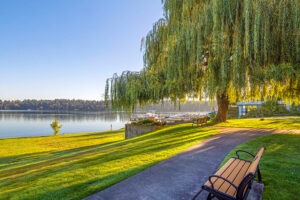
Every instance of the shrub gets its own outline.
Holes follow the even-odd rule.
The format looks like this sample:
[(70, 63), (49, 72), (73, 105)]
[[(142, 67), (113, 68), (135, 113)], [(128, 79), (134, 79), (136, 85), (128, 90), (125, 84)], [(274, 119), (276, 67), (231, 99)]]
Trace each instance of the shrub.
[(297, 105), (293, 103), (290, 108), (290, 113), (293, 115), (300, 115), (300, 105)]
[(278, 104), (278, 101), (274, 100), (269, 100), (265, 102), (264, 102), (261, 107), (256, 108), (254, 107), (246, 107), (248, 108), (248, 112), (243, 118), (262, 117), (268, 117), (280, 115), (287, 115), (291, 113), (286, 109), (284, 105)]
[(211, 112), (209, 115), (209, 121), (213, 123), (216, 122), (216, 112)]
[(162, 126), (166, 124), (165, 122), (160, 122), (153, 119), (147, 118), (146, 119), (142, 119), (136, 122), (133, 122), (133, 124), (142, 125), (151, 126), (155, 125), (153, 126)]

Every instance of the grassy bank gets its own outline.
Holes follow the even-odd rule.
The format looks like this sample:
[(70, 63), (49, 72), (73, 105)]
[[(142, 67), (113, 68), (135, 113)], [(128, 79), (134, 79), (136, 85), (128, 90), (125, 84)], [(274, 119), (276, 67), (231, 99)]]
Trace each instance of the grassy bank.
[(217, 124), (217, 126), (234, 127), (254, 128), (266, 128), (275, 129), (294, 130), (299, 130), (300, 128), (300, 117), (274, 117), (270, 118), (264, 118), (262, 121), (260, 118), (240, 119), (235, 119), (229, 120), (226, 122)]
[(184, 124), (165, 128), (139, 137), (124, 141), (124, 130), (109, 132), (66, 135), (47, 137), (8, 139), (4, 139), (0, 140), (0, 199), (80, 199), (105, 188), (139, 172), (159, 162), (177, 154), (183, 150), (216, 133), (217, 131), (204, 128), (192, 128), (190, 124)]
[(235, 150), (242, 149), (254, 153), (262, 146), (266, 146), (266, 151), (264, 152), (262, 160), (260, 161), (260, 165), (263, 181), (265, 185), (263, 195), (263, 199), (270, 200), (278, 199), (285, 200), (294, 200), (299, 199), (300, 193), (300, 169), (299, 171), (300, 163), (300, 135), (283, 135), (272, 135), (266, 136), (252, 140), (237, 147), (233, 150), (230, 153), (225, 159), (223, 163), (229, 159), (230, 157), (235, 156)]

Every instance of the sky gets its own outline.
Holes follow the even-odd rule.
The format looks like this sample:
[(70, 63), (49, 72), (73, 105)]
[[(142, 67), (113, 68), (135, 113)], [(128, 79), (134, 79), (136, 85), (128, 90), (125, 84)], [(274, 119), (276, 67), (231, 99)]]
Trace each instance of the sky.
[(1, 0), (0, 15), (0, 99), (4, 100), (29, 99), (55, 99), (59, 98), (70, 99), (99, 100), (103, 99), (106, 78), (111, 78), (114, 73), (120, 74), (123, 70), (140, 71), (143, 66), (143, 55), (140, 50), (141, 40), (151, 29), (154, 23), (163, 16), (161, 0), (42, 0)]

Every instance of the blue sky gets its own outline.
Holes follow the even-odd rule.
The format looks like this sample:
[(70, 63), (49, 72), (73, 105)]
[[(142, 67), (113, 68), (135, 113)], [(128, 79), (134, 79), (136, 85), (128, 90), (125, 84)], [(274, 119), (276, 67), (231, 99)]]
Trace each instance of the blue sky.
[(143, 68), (142, 54), (140, 50), (141, 38), (145, 36), (151, 28), (154, 22), (163, 16), (161, 0), (40, 0), (2, 0), (0, 10), (0, 99), (10, 100), (15, 99), (53, 99), (57, 98), (97, 100), (103, 98), (105, 79), (111, 77), (116, 71), (119, 75), (124, 70), (138, 71)]

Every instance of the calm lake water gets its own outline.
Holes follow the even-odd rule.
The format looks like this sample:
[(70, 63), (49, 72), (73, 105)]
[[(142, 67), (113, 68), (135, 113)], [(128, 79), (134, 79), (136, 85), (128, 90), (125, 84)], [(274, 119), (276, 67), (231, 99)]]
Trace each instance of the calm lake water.
[(42, 136), (53, 135), (53, 131), (50, 125), (54, 118), (57, 118), (62, 126), (60, 133), (62, 134), (84, 132), (90, 132), (110, 130), (112, 125), (112, 130), (123, 128), (126, 122), (128, 122), (130, 118), (130, 115), (126, 113), (70, 113), (62, 114), (52, 113), (30, 112), (14, 112), (0, 111), (0, 138), (26, 137), (37, 136)]

